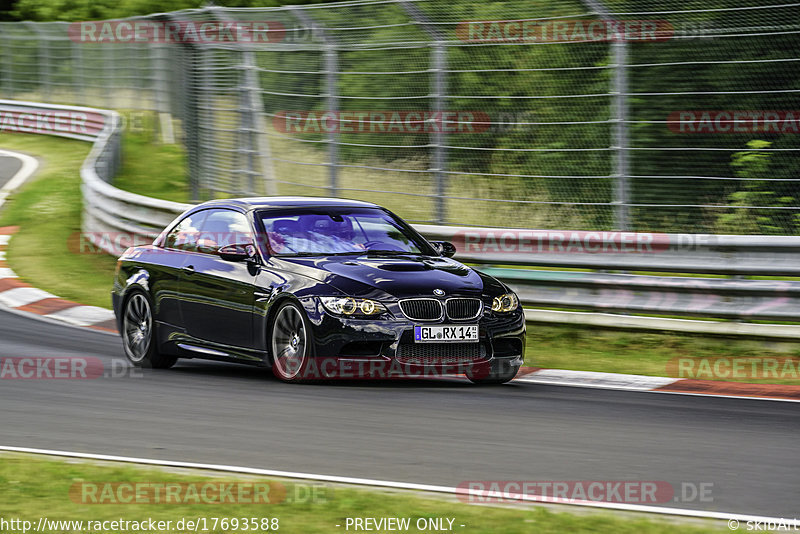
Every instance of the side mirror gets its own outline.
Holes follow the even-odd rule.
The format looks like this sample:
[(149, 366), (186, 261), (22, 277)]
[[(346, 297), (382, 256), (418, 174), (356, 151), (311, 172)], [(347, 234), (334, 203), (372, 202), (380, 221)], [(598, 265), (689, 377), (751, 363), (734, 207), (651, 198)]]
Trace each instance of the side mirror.
[(431, 243), (436, 251), (441, 255), (446, 257), (451, 258), (456, 254), (457, 250), (455, 246), (451, 242), (445, 241), (432, 241)]
[(218, 249), (217, 254), (224, 260), (233, 262), (252, 261), (256, 259), (256, 251), (254, 245), (250, 244), (231, 244)]

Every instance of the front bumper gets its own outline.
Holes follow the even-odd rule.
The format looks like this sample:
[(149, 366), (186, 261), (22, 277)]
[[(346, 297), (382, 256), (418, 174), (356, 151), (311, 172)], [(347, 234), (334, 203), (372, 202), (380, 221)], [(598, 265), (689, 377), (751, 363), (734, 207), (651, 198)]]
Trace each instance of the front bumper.
[[(420, 323), (409, 320), (390, 308), (390, 313), (378, 319), (362, 319), (341, 317), (329, 313), (320, 307), (309, 314), (313, 325), (315, 365), (326, 375), (333, 373), (371, 376), (448, 375), (469, 373), (472, 369), (485, 367), (499, 361), (517, 368), (522, 365), (526, 342), (524, 313), (521, 308), (507, 314), (495, 314), (489, 311), (473, 321), (454, 321), (448, 320)], [(478, 347), (471, 343), (414, 343), (414, 326), (419, 324), (431, 325), (444, 324), (477, 324), (479, 328)]]

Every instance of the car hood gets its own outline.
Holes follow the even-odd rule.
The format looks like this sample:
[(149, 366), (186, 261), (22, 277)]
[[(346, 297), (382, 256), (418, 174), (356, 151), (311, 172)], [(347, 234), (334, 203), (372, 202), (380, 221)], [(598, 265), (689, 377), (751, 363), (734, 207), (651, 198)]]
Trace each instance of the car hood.
[(435, 289), (440, 289), (447, 295), (479, 295), (483, 293), (496, 294), (502, 293), (504, 288), (496, 279), (478, 272), (450, 258), (412, 255), (382, 257), (364, 256), (359, 257), (345, 256), (285, 258), (272, 258), (285, 269), (299, 273), (325, 283), (348, 295), (384, 299), (387, 295), (397, 298), (413, 296), (432, 296)]

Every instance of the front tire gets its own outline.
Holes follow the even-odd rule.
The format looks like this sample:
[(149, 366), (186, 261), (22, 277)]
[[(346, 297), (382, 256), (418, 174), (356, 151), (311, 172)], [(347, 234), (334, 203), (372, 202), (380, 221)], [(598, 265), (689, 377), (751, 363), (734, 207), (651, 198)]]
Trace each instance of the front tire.
[(134, 366), (139, 367), (162, 369), (170, 368), (176, 363), (177, 357), (158, 353), (157, 340), (155, 333), (155, 323), (153, 317), (151, 300), (146, 293), (136, 290), (126, 299), (122, 314), (122, 337), (124, 349), (127, 358)]
[(303, 309), (293, 301), (288, 301), (280, 305), (271, 324), (271, 349), (273, 374), (281, 381), (292, 383), (304, 382), (309, 380), (307, 373), (312, 355), (312, 334)]

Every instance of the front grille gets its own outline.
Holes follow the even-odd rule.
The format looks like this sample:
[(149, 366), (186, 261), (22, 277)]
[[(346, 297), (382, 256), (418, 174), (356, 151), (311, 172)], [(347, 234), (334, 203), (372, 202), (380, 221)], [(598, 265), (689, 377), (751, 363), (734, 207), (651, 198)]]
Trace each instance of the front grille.
[(400, 363), (418, 365), (445, 365), (474, 362), (486, 358), (486, 349), (482, 343), (401, 343), (398, 347), (396, 360)]
[(452, 298), (447, 300), (446, 304), (447, 316), (451, 319), (457, 320), (474, 319), (480, 314), (482, 306), (480, 299), (470, 298)]
[(440, 319), (442, 316), (442, 306), (441, 302), (435, 299), (423, 298), (417, 299), (406, 299), (399, 302), (400, 307), (405, 316), (413, 320), (427, 321)]

